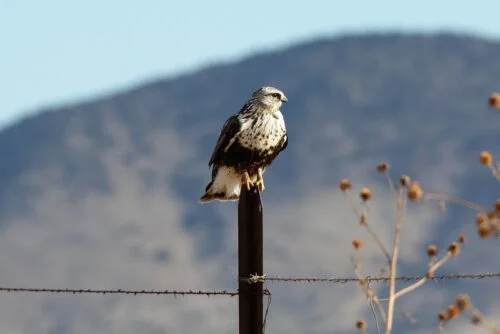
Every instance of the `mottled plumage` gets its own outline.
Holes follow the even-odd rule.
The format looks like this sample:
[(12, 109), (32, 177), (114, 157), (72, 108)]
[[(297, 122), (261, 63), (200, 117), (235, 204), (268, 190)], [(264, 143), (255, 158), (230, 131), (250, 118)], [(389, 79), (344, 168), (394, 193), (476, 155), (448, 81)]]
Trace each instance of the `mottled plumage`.
[[(284, 120), (280, 110), (282, 103), (287, 101), (286, 96), (279, 90), (273, 87), (262, 87), (253, 93), (251, 98), (247, 101), (239, 112), (228, 119), (224, 124), (209, 162), (209, 166), (212, 170), (212, 179), (205, 189), (205, 193), (200, 199), (201, 203), (217, 200), (238, 200), (242, 184), (249, 185), (249, 181), (258, 185), (260, 190), (265, 189), (262, 177), (266, 167), (270, 165), (280, 152), (286, 148), (288, 141)], [(250, 179), (248, 181), (245, 174), (247, 172)]]

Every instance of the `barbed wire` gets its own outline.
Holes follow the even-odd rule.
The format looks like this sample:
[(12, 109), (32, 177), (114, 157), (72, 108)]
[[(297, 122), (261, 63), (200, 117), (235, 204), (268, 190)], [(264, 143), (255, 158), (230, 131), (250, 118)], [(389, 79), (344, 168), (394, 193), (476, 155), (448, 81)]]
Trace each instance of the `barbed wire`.
[[(294, 282), (317, 283), (328, 283), (341, 284), (359, 282), (358, 278), (351, 277), (347, 278), (337, 278), (333, 277), (331, 278), (311, 277), (264, 277), (263, 280), (267, 282)], [(460, 279), (477, 279), (500, 278), (500, 273), (482, 273), (480, 274), (458, 274), (436, 275), (428, 279), (433, 281)], [(417, 281), (426, 276), (415, 275), (417, 276), (402, 276), (396, 277), (396, 281)], [(388, 277), (374, 277), (368, 276), (364, 279), (368, 282), (387, 282), (391, 279)]]
[(45, 293), (64, 294), (62, 293), (71, 294), (99, 294), (103, 295), (110, 294), (133, 295), (169, 295), (180, 296), (193, 295), (216, 296), (224, 295), (233, 297), (238, 295), (238, 291), (218, 290), (220, 291), (184, 290), (137, 290), (115, 289), (75, 289), (29, 288), (0, 287), (0, 292), (21, 293)]
[[(133, 295), (166, 295), (181, 296), (192, 295), (215, 296), (228, 296), (233, 297), (238, 295), (239, 291), (219, 290), (204, 291), (200, 290), (138, 290), (116, 289), (75, 289), (41, 288), (24, 288), (4, 287), (0, 287), (0, 292), (15, 293), (42, 293), (65, 294), (99, 294), (103, 295), (110, 294)], [(265, 289), (263, 292), (264, 295), (271, 295), (269, 290)]]
[[(13, 287), (0, 287), (0, 292), (13, 293), (42, 293), (65, 294), (99, 294), (104, 295), (108, 294), (131, 295), (164, 295), (183, 296), (192, 295), (215, 296), (228, 296), (233, 297), (239, 294), (237, 290), (141, 290), (115, 289), (78, 289), (56, 288), (35, 288)], [(274, 283), (285, 282), (325, 283), (342, 284), (359, 282), (359, 278), (350, 277), (346, 278), (306, 277), (269, 277), (265, 276), (260, 278), (262, 281)], [(471, 279), (475, 280), (486, 279), (500, 279), (500, 273), (483, 273), (481, 274), (457, 274), (437, 275), (429, 279), (436, 281), (463, 279)], [(426, 276), (404, 276), (396, 277), (396, 281), (416, 281)], [(368, 276), (365, 278), (367, 282), (388, 282), (390, 277), (372, 277)], [(263, 295), (271, 295), (270, 291), (266, 288)], [(248, 282), (250, 278), (239, 278)]]

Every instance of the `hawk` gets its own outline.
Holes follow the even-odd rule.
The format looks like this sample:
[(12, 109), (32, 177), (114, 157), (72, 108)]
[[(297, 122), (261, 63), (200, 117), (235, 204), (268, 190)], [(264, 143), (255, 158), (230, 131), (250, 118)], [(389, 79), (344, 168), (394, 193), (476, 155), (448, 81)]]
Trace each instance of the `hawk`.
[(208, 164), (212, 171), (212, 181), (206, 186), (205, 193), (200, 199), (200, 204), (215, 200), (226, 201), (233, 201), (239, 199), (242, 184), (246, 186), (249, 191), (254, 184), (261, 191), (265, 190), (263, 176), (265, 170), (288, 144), (288, 139), (284, 119), (280, 109), (281, 105), (288, 100), (282, 91), (273, 87), (261, 87), (253, 93), (251, 97), (243, 106), (240, 111), (229, 118), (224, 124)]

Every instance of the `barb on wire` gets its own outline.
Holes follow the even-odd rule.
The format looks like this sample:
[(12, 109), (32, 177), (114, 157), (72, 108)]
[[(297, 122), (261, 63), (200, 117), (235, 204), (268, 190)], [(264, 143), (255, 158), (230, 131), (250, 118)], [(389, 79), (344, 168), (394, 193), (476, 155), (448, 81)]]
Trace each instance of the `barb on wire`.
[[(315, 283), (322, 282), (327, 283), (342, 284), (346, 283), (359, 282), (358, 278), (351, 277), (347, 278), (339, 278), (331, 277), (333, 278), (309, 277), (266, 277), (263, 279), (267, 282), (298, 282)], [(437, 275), (429, 279), (434, 281), (460, 279), (475, 279), (500, 278), (500, 273), (484, 273), (480, 274), (459, 274)], [(425, 276), (404, 276), (396, 277), (396, 281), (417, 281)], [(390, 277), (370, 277), (365, 280), (372, 282), (388, 282)]]
[(259, 276), (258, 274), (254, 274), (249, 276), (251, 277), (246, 279), (248, 283), (252, 284), (259, 283), (264, 283), (265, 279), (267, 276), (267, 275), (265, 272), (264, 274)]
[(4, 287), (0, 287), (0, 292), (7, 292), (14, 293), (18, 292), (35, 293), (54, 293), (77, 294), (103, 294), (101, 295), (110, 294), (133, 295), (169, 295), (180, 296), (193, 295), (216, 296), (224, 295), (233, 297), (238, 295), (238, 291), (218, 290), (220, 291), (182, 290), (136, 290), (114, 289), (62, 289), (40, 288), (22, 288)]

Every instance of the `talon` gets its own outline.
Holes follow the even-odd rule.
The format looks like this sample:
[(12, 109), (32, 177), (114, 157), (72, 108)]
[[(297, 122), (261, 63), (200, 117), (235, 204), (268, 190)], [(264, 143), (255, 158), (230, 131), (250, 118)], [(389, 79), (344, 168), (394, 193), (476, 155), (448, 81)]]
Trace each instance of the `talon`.
[(264, 192), (265, 188), (263, 180), (257, 180), (256, 185), (261, 193), (263, 190)]
[(265, 190), (264, 182), (263, 177), (263, 172), (261, 168), (258, 168), (257, 173), (257, 180), (256, 185), (261, 192)]
[(243, 182), (246, 186), (248, 191), (250, 191), (252, 187), (252, 185), (253, 185), (250, 177), (247, 171), (245, 171), (243, 176), (244, 178)]

